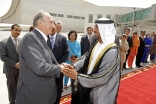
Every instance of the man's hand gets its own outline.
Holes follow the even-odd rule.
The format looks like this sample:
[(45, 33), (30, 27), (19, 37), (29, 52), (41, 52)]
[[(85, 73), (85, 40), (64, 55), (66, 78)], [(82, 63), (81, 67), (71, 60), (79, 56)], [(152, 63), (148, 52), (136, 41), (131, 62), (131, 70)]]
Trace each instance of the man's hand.
[(74, 60), (73, 59), (69, 58), (69, 62), (70, 60), (73, 64)]
[(145, 45), (146, 47), (150, 47), (150, 45)]
[(76, 80), (77, 78), (77, 74), (78, 74), (76, 70), (75, 70), (73, 66), (69, 65), (65, 68), (64, 67), (63, 74), (71, 78), (72, 79)]
[(74, 64), (78, 59), (79, 58), (74, 58), (73, 61)]
[(20, 69), (20, 62), (18, 62), (17, 64), (16, 62), (15, 68)]
[(63, 70), (68, 67), (69, 64), (65, 63), (61, 63), (60, 65), (61, 69), (62, 74), (63, 72)]

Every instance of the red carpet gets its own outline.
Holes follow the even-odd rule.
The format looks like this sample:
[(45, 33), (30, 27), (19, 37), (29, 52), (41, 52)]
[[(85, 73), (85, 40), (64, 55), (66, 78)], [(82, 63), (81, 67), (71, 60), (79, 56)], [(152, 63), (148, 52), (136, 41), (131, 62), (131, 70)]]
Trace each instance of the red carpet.
[(61, 100), (60, 104), (70, 104), (71, 98), (71, 94), (70, 94), (63, 96), (61, 99)]
[[(121, 83), (120, 82), (119, 92), (117, 100), (117, 104), (156, 104), (156, 65), (152, 65), (154, 66), (147, 67), (140, 70), (137, 70), (122, 76)], [(70, 104), (71, 97), (70, 93), (69, 95), (63, 96), (60, 104)]]
[(141, 73), (124, 80), (122, 80), (120, 84), (118, 97), (117, 102), (117, 104), (156, 104), (156, 67), (152, 68), (150, 70), (146, 70), (142, 72)]

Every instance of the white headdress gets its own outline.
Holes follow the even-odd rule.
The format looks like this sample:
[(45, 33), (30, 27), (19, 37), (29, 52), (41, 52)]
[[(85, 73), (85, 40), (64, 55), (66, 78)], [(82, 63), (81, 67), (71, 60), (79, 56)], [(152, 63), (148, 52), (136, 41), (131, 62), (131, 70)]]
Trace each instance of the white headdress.
[(114, 43), (115, 39), (116, 31), (114, 23), (115, 22), (107, 18), (101, 18), (97, 20), (93, 23), (97, 24), (99, 29), (100, 35), (104, 45), (106, 46), (111, 43)]
[(92, 71), (95, 64), (96, 60), (98, 57), (98, 56), (105, 47), (110, 44), (115, 42), (116, 29), (115, 29), (114, 25), (114, 21), (110, 20), (106, 18), (101, 18), (97, 20), (94, 22), (94, 23), (98, 25), (98, 27), (102, 41), (104, 43), (97, 43), (97, 46), (96, 44), (95, 49), (91, 63), (88, 70), (87, 74), (90, 74)]

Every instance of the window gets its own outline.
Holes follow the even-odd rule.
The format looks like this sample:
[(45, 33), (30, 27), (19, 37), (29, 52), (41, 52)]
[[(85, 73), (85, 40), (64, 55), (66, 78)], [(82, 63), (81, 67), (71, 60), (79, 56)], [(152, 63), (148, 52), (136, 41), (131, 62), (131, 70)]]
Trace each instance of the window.
[(67, 18), (73, 18), (73, 16), (71, 15), (67, 15)]
[(55, 13), (48, 13), (52, 16), (58, 17), (57, 16), (57, 14)]
[(64, 15), (62, 14), (58, 14), (58, 17), (64, 17)]
[(102, 14), (98, 14), (97, 17), (97, 19), (102, 18)]
[(93, 14), (89, 14), (89, 23), (93, 23)]
[(111, 19), (111, 14), (107, 14), (106, 17), (106, 18)]
[(75, 19), (80, 19), (80, 16), (74, 16)]
[(85, 18), (86, 17), (82, 17), (80, 18), (84, 20)]

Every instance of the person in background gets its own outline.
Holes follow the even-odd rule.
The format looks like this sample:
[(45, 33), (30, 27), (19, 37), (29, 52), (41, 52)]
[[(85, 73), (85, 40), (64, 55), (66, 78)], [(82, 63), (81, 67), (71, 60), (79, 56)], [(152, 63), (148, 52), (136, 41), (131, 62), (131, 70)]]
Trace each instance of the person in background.
[(141, 36), (139, 38), (140, 42), (140, 46), (138, 48), (138, 52), (136, 56), (136, 67), (140, 68), (141, 67), (142, 67), (140, 64), (143, 56), (145, 44), (145, 40), (144, 42), (145, 38), (144, 40), (145, 32), (146, 31), (141, 31)]
[[(71, 64), (69, 65), (73, 65), (78, 59), (79, 58), (81, 57), (81, 49), (80, 44), (77, 40), (77, 35), (76, 31), (72, 30), (68, 33), (68, 39), (70, 40), (67, 41), (69, 49), (69, 53), (68, 58), (66, 61), (66, 63)], [(69, 78), (70, 77), (65, 76), (64, 79), (64, 89), (65, 89), (69, 88), (67, 86)]]
[[(53, 29), (51, 34), (49, 36), (51, 44), (50, 50), (51, 49), (56, 59), (59, 64), (63, 63), (67, 60), (69, 52), (68, 49), (67, 38), (64, 36), (60, 34), (61, 28), (62, 30), (62, 25), (61, 21), (57, 21), (59, 22), (56, 22), (56, 24), (54, 23), (55, 25)], [(63, 91), (63, 75), (61, 72), (60, 78), (56, 78), (57, 92), (57, 98), (54, 104), (58, 104), (60, 103), (61, 95)]]
[(156, 53), (156, 36), (155, 34), (154, 39), (151, 47), (150, 54), (150, 59), (153, 63), (154, 61), (154, 57)]
[(93, 34), (93, 28), (91, 27), (87, 27), (87, 34), (85, 36), (81, 37), (81, 42), (80, 40), (81, 48), (81, 55), (83, 56), (91, 47), (96, 41), (95, 37), (91, 34)]
[(148, 35), (147, 33), (144, 43), (145, 41), (144, 53), (142, 59), (141, 63), (142, 62), (144, 64), (150, 51), (150, 48), (152, 44), (152, 40), (149, 33)]
[(30, 26), (29, 31), (30, 33), (34, 28), (34, 26)]
[(128, 65), (130, 69), (133, 69), (132, 65), (135, 57), (136, 56), (138, 51), (138, 47), (140, 46), (140, 41), (138, 37), (137, 32), (134, 32), (132, 38), (132, 47), (130, 48), (130, 52), (128, 58)]
[[(154, 38), (155, 33), (153, 31), (150, 36), (152, 41), (153, 44)], [(149, 54), (151, 56), (150, 52), (149, 52), (146, 58), (145, 64), (146, 63), (150, 63), (146, 60), (148, 60)], [(152, 61), (151, 58), (150, 61)]]
[(128, 55), (127, 53), (126, 58), (126, 60), (124, 64), (123, 63), (123, 68), (126, 69), (128, 69), (126, 67), (126, 63), (130, 52), (130, 48), (132, 45), (132, 37), (128, 34), (130, 34), (130, 29), (126, 29), (125, 34), (127, 35), (126, 38), (129, 45)]
[(3, 68), (3, 73), (7, 74), (6, 75), (7, 80), (8, 96), (10, 104), (15, 104), (16, 98), (17, 85), (19, 74), (20, 65), (19, 58), (19, 47), (21, 40), (21, 39), (17, 37), (19, 36), (21, 32), (21, 27), (17, 24), (15, 24), (11, 26), (11, 36), (5, 39), (0, 42), (0, 56), (3, 63), (4, 61)]
[(152, 43), (154, 40), (155, 32), (152, 32), (151, 35)]
[(121, 63), (121, 69), (123, 69), (123, 65), (126, 59), (126, 55), (127, 55), (129, 49), (129, 45), (126, 39), (126, 34), (123, 34), (120, 41), (119, 47), (120, 51)]
[(59, 34), (63, 28), (62, 23), (60, 20), (56, 22), (56, 30), (57, 34)]

